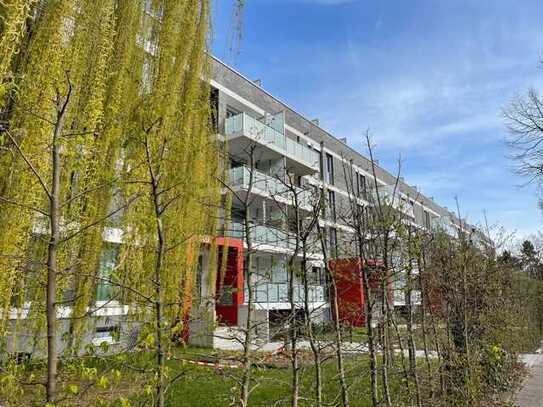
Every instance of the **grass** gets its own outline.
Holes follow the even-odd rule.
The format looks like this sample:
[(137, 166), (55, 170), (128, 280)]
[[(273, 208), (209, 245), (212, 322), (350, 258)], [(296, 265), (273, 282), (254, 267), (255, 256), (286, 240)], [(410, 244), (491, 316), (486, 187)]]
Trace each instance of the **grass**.
[[(152, 367), (152, 355), (144, 352), (127, 355), (127, 359), (122, 362), (123, 368), (116, 362), (97, 359), (87, 359), (87, 367), (96, 367), (99, 373), (93, 380), (83, 379), (74, 367), (63, 366), (59, 389), (65, 400), (58, 406), (98, 406), (102, 405), (123, 406), (118, 399), (122, 397), (132, 400), (131, 406), (140, 405), (150, 405), (150, 397), (145, 395), (145, 388), (149, 383), (149, 376), (137, 372), (133, 367), (146, 368)], [(228, 368), (220, 369), (210, 366), (202, 366), (189, 363), (186, 360), (197, 360), (205, 357), (209, 360), (219, 359), (226, 360), (240, 357), (234, 352), (222, 352), (209, 349), (188, 347), (175, 349), (167, 363), (170, 378), (179, 377), (169, 388), (166, 405), (173, 407), (182, 406), (217, 407), (228, 406), (239, 394), (238, 384), (242, 373), (241, 368)], [(271, 363), (261, 364), (254, 368), (253, 383), (254, 387), (250, 397), (250, 405), (255, 407), (282, 406), (289, 405), (290, 390), (292, 375), (286, 359), (279, 363)], [(367, 354), (346, 358), (345, 369), (352, 407), (363, 407), (371, 405), (369, 390), (369, 362)], [(302, 363), (301, 374), (300, 406), (314, 406), (314, 382), (315, 372), (310, 354), (306, 353), (301, 355)], [(325, 405), (336, 405), (340, 394), (335, 359), (327, 359), (323, 365), (323, 394)], [(3, 403), (0, 396), (0, 405), (21, 405), (27, 406), (42, 405), (33, 401), (44, 394), (38, 386), (25, 388), (25, 395), (19, 400), (20, 404)], [(402, 384), (401, 372), (397, 363), (398, 368), (392, 369), (390, 379), (392, 393), (403, 397), (407, 396), (405, 390), (399, 389)], [(76, 384), (81, 391), (91, 384), (83, 394), (66, 396), (67, 386)], [(33, 366), (34, 374), (38, 377), (43, 376), (43, 366)], [(97, 385), (101, 376), (107, 377), (107, 384), (103, 386)], [(113, 366), (120, 369), (120, 373), (116, 379), (111, 370)], [(402, 405), (405, 400), (395, 399), (393, 405)]]
[[(186, 374), (171, 390), (168, 398), (170, 406), (221, 406), (228, 405), (229, 398), (237, 396), (236, 380), (241, 376), (241, 369), (232, 369), (225, 371), (192, 365), (184, 367)], [(254, 372), (254, 382), (256, 386), (251, 394), (250, 405), (256, 406), (287, 405), (289, 400), (291, 375), (290, 368), (257, 368)], [(323, 372), (324, 378), (324, 394), (327, 402), (332, 402), (339, 394), (339, 388), (337, 384), (337, 371), (333, 362), (329, 361), (324, 364)], [(352, 389), (365, 389), (364, 380), (360, 375), (367, 376), (367, 372), (363, 373), (367, 364), (367, 358), (357, 358), (357, 360), (350, 360), (347, 366), (349, 380)], [(314, 368), (306, 365), (301, 372), (302, 379), (301, 394), (306, 398), (313, 399)], [(368, 406), (368, 399), (366, 394), (357, 394), (353, 406)], [(312, 400), (307, 400), (301, 404), (309, 406), (314, 404)]]
[[(180, 366), (177, 361), (169, 361), (170, 366), (176, 371), (183, 369), (184, 375), (171, 389), (168, 396), (168, 406), (196, 406), (209, 407), (229, 405), (230, 401), (238, 395), (237, 383), (241, 375), (241, 369), (230, 369), (224, 370), (193, 365)], [(284, 406), (289, 405), (292, 374), (289, 367), (261, 367), (254, 370), (254, 389), (251, 394), (250, 401), (250, 406)], [(365, 407), (371, 405), (370, 393), (369, 360), (367, 355), (346, 358), (345, 367), (352, 407)], [(340, 390), (335, 360), (329, 359), (323, 365), (323, 395), (325, 404), (334, 405), (339, 400)], [(311, 406), (315, 405), (314, 398), (315, 369), (310, 358), (305, 358), (301, 372), (301, 406)], [(391, 387), (397, 390), (402, 384), (399, 368), (391, 371)], [(399, 405), (406, 400), (396, 399), (394, 405)], [(393, 391), (393, 393), (405, 396), (405, 391)]]

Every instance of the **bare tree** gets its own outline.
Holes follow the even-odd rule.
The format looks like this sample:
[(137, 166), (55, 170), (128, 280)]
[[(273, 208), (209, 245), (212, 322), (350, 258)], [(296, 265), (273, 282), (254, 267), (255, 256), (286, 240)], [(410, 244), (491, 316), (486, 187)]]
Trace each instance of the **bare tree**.
[(299, 333), (298, 308), (296, 294), (296, 287), (297, 275), (304, 272), (305, 263), (298, 269), (298, 257), (300, 253), (303, 238), (302, 223), (302, 219), (299, 201), (300, 197), (292, 178), (291, 174), (287, 173), (284, 182), (289, 195), (292, 199), (293, 206), (292, 208), (293, 214), (291, 217), (289, 208), (284, 209), (285, 218), (289, 232), (293, 231), (294, 243), (294, 247), (292, 251), (288, 256), (287, 266), (288, 278), (288, 298), (290, 305), (290, 315), (288, 319), (288, 335), (292, 376), (291, 383), (291, 407), (297, 407), (299, 402), (300, 392), (300, 368), (298, 342), (299, 338)]
[(334, 330), (335, 338), (334, 336), (337, 369), (342, 401), (342, 406), (349, 407), (349, 400), (348, 387), (346, 377), (345, 366), (343, 352), (343, 342), (341, 322), (339, 316), (338, 292), (336, 271), (334, 265), (337, 260), (337, 255), (336, 248), (330, 248), (327, 241), (326, 230), (317, 222), (318, 233), (323, 256), (324, 266), (325, 273), (330, 283), (331, 304)]
[(514, 161), (518, 172), (522, 175), (528, 177), (529, 182), (536, 181), (540, 181), (543, 174), (543, 100), (535, 89), (530, 89), (525, 97), (517, 97), (504, 111), (505, 123), (510, 133), (510, 137), (507, 142), (512, 152), (512, 158)]
[[(377, 340), (374, 328), (375, 304), (374, 292), (370, 287), (370, 282), (372, 275), (370, 272), (368, 259), (372, 259), (372, 255), (367, 252), (370, 250), (370, 242), (374, 237), (369, 225), (371, 217), (370, 208), (365, 206), (361, 203), (361, 199), (355, 186), (354, 174), (352, 166), (344, 165), (344, 176), (346, 181), (349, 198), (349, 210), (344, 219), (345, 223), (354, 230), (354, 239), (356, 256), (359, 260), (359, 276), (356, 276), (361, 283), (364, 299), (363, 309), (361, 310), (364, 317), (368, 335), (368, 349), (370, 360), (370, 385), (372, 404), (375, 407), (379, 406), (378, 377), (378, 367), (376, 343)], [(334, 309), (337, 311), (337, 300)], [(338, 296), (334, 294), (334, 299)]]
[[(253, 241), (254, 225), (250, 210), (253, 205), (255, 197), (252, 194), (256, 177), (257, 145), (251, 142), (244, 150), (246, 165), (249, 175), (246, 185), (246, 190), (244, 194), (239, 194), (235, 189), (231, 183), (232, 180), (220, 180), (232, 196), (235, 203), (240, 205), (243, 217), (242, 233), (245, 245), (244, 256), (244, 268), (246, 280), (247, 306), (246, 318), (244, 322), (243, 335), (241, 342), (243, 349), (242, 359), (243, 369), (242, 376), (240, 382), (240, 392), (238, 400), (240, 406), (245, 407), (249, 406), (249, 399), (252, 387), (254, 358), (253, 344), (256, 333), (257, 326), (254, 321), (255, 305), (256, 300), (255, 295), (255, 286), (257, 282), (257, 275), (254, 269), (255, 242)], [(236, 341), (240, 338), (234, 338)]]
[[(309, 271), (308, 258), (309, 254), (316, 252), (315, 241), (315, 236), (318, 240), (318, 224), (322, 210), (324, 199), (317, 191), (317, 189), (313, 188), (314, 196), (311, 197), (311, 211), (305, 221), (305, 228), (300, 237), (302, 254), (302, 280), (304, 296), (303, 301), (305, 330), (309, 340), (311, 350), (313, 354), (315, 373), (315, 402), (317, 407), (321, 407), (323, 403), (323, 385), (322, 364), (323, 360), (322, 351), (322, 347), (318, 339), (315, 330), (315, 325), (312, 320), (315, 310), (311, 307), (309, 298), (310, 288), (308, 275)], [(316, 312), (322, 312), (319, 308)], [(305, 192), (310, 192), (306, 189)]]
[[(302, 308), (304, 316), (304, 325), (314, 359), (315, 373), (315, 399), (318, 406), (322, 406), (322, 391), (323, 387), (321, 347), (317, 338), (312, 320), (314, 315), (311, 305), (308, 273), (309, 269), (309, 256), (315, 253), (315, 243), (314, 239), (318, 236), (317, 227), (320, 218), (323, 202), (321, 194), (317, 193), (315, 188), (297, 187), (293, 174), (287, 174), (286, 179), (281, 181), (286, 188), (287, 197), (292, 200), (292, 207), (279, 205), (289, 225), (289, 232), (294, 238), (294, 249), (288, 257), (289, 281), (289, 299), (291, 310), (289, 320), (290, 354), (292, 373), (292, 389), (291, 406), (298, 405), (300, 386), (300, 369), (297, 349), (300, 325), (297, 314), (299, 298), (295, 297), (295, 281), (301, 280), (303, 289)], [(304, 215), (303, 210), (309, 212)], [(308, 196), (311, 192), (314, 196)]]

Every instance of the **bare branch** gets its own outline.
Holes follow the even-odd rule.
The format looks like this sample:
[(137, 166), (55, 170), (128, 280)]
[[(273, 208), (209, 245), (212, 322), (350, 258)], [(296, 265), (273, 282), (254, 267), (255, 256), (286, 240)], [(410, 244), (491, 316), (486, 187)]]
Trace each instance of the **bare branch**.
[(49, 199), (51, 199), (51, 193), (47, 187), (45, 182), (42, 177), (31, 162), (26, 155), (21, 149), (19, 145), (15, 139), (12, 135), (9, 130), (3, 129), (4, 133), (6, 134), (15, 147), (17, 151), (21, 157), (25, 162), (34, 175), (35, 175), (43, 189)]
[(23, 204), (5, 197), (0, 196), (0, 201), (11, 205), (18, 206), (22, 208), (30, 210), (41, 214), (47, 217), (49, 217), (49, 213), (37, 208), (30, 205)]

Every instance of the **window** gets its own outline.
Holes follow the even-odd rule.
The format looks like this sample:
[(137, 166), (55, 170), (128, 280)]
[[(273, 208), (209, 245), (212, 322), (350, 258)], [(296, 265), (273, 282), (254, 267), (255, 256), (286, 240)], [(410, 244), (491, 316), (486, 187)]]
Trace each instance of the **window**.
[(321, 150), (318, 155), (319, 159), (319, 164), (320, 178), (323, 182), (324, 180), (324, 170), (323, 157), (323, 153)]
[(212, 129), (216, 132), (219, 130), (218, 123), (219, 96), (219, 92), (217, 88), (211, 87), (210, 98), (209, 97), (210, 107), (210, 124)]
[(329, 229), (330, 249), (330, 253), (333, 257), (337, 257), (337, 231), (334, 227)]
[(331, 154), (327, 153), (326, 154), (326, 177), (325, 181), (330, 184), (334, 186), (334, 175), (333, 158)]
[(100, 279), (97, 284), (96, 301), (110, 301), (113, 299), (114, 291), (114, 287), (103, 279), (110, 279), (112, 274), (117, 266), (118, 262), (119, 245), (115, 244), (106, 244), (102, 252), (99, 265), (98, 276)]
[(337, 216), (336, 215), (336, 207), (335, 196), (335, 192), (329, 189), (328, 194), (328, 199), (329, 215), (331, 220), (336, 221)]
[(289, 273), (287, 271), (287, 264), (272, 257), (269, 257), (266, 265), (267, 269), (271, 269), (271, 282), (276, 283), (284, 283), (288, 282)]
[(363, 174), (359, 173), (357, 175), (357, 184), (358, 196), (363, 198), (363, 199), (367, 200), (367, 187), (366, 178)]
[(240, 122), (241, 118), (242, 117), (234, 118), (235, 117), (242, 113), (235, 109), (230, 106), (226, 106), (226, 116), (223, 124), (224, 126), (224, 131), (229, 133), (230, 129), (240, 128), (239, 127), (243, 124)]
[(308, 277), (308, 283), (312, 285), (324, 285), (325, 283), (324, 274), (321, 268), (321, 267), (316, 266), (312, 266), (311, 271), (311, 272)]
[(229, 118), (238, 115), (240, 112), (233, 108), (229, 106), (227, 106), (226, 111), (226, 118)]
[(196, 288), (197, 302), (200, 304), (204, 303), (203, 302), (203, 294), (202, 290), (203, 278), (202, 273), (203, 275), (203, 257), (200, 253), (198, 260), (196, 272)]
[(430, 229), (431, 225), (431, 219), (430, 214), (429, 212), (425, 210), (424, 213), (424, 226), (429, 229)]

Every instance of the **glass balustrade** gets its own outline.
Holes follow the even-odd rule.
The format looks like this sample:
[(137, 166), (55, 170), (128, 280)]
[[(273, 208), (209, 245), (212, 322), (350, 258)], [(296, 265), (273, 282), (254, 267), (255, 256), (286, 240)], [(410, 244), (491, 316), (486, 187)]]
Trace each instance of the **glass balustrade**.
[[(381, 203), (385, 205), (389, 205), (405, 214), (407, 216), (414, 218), (414, 210), (412, 206), (406, 199), (402, 199), (399, 191), (395, 185), (383, 185), (378, 188), (379, 196)], [(378, 203), (376, 191), (375, 189), (372, 189), (370, 194), (371, 196), (371, 200), (374, 204)]]
[[(255, 301), (258, 303), (289, 303), (289, 283), (258, 283), (254, 285)], [(308, 300), (312, 303), (325, 301), (325, 291), (323, 286), (308, 286)], [(297, 284), (294, 287), (293, 296), (294, 302), (299, 303), (304, 302), (304, 295), (305, 291), (303, 285)], [(245, 288), (245, 298), (247, 302), (248, 292)]]
[(225, 131), (227, 138), (235, 138), (241, 136), (248, 137), (260, 143), (279, 150), (284, 154), (316, 170), (318, 169), (318, 152), (304, 145), (286, 137), (283, 133), (250, 116), (245, 113), (240, 114), (227, 118), (225, 124)]
[[(286, 192), (287, 188), (281, 181), (274, 177), (265, 174), (253, 168), (252, 173), (252, 177), (253, 189), (262, 191), (268, 194), (273, 195), (283, 194)], [(240, 187), (248, 189), (251, 179), (251, 170), (245, 166), (241, 166), (230, 169), (228, 175), (228, 181), (231, 187)]]
[[(278, 179), (272, 176), (264, 174), (257, 170), (253, 169), (252, 174), (253, 192), (260, 191), (267, 195), (275, 197), (281, 197), (289, 200), (292, 205), (294, 201), (292, 193), (285, 184)], [(241, 166), (230, 169), (228, 175), (228, 181), (231, 187), (240, 187), (248, 190), (251, 179), (251, 170), (245, 166)], [(303, 209), (311, 209), (311, 192), (295, 186), (299, 206)]]
[[(285, 232), (281, 230), (263, 225), (258, 225), (252, 224), (250, 230), (252, 243), (256, 248), (260, 245), (266, 245), (286, 249), (294, 249), (295, 244), (294, 239)], [(229, 224), (228, 228), (224, 231), (224, 235), (232, 238), (243, 239), (245, 238), (244, 228), (242, 223), (234, 222)]]
[(441, 230), (447, 234), (451, 236), (456, 236), (457, 234), (457, 230), (453, 222), (450, 217), (446, 216), (440, 216), (442, 217), (437, 217), (432, 219), (432, 228), (434, 229)]
[(244, 236), (244, 231), (243, 224), (235, 222), (231, 222), (233, 223), (228, 224), (228, 226), (224, 232), (224, 236), (237, 239), (244, 239), (245, 235)]

